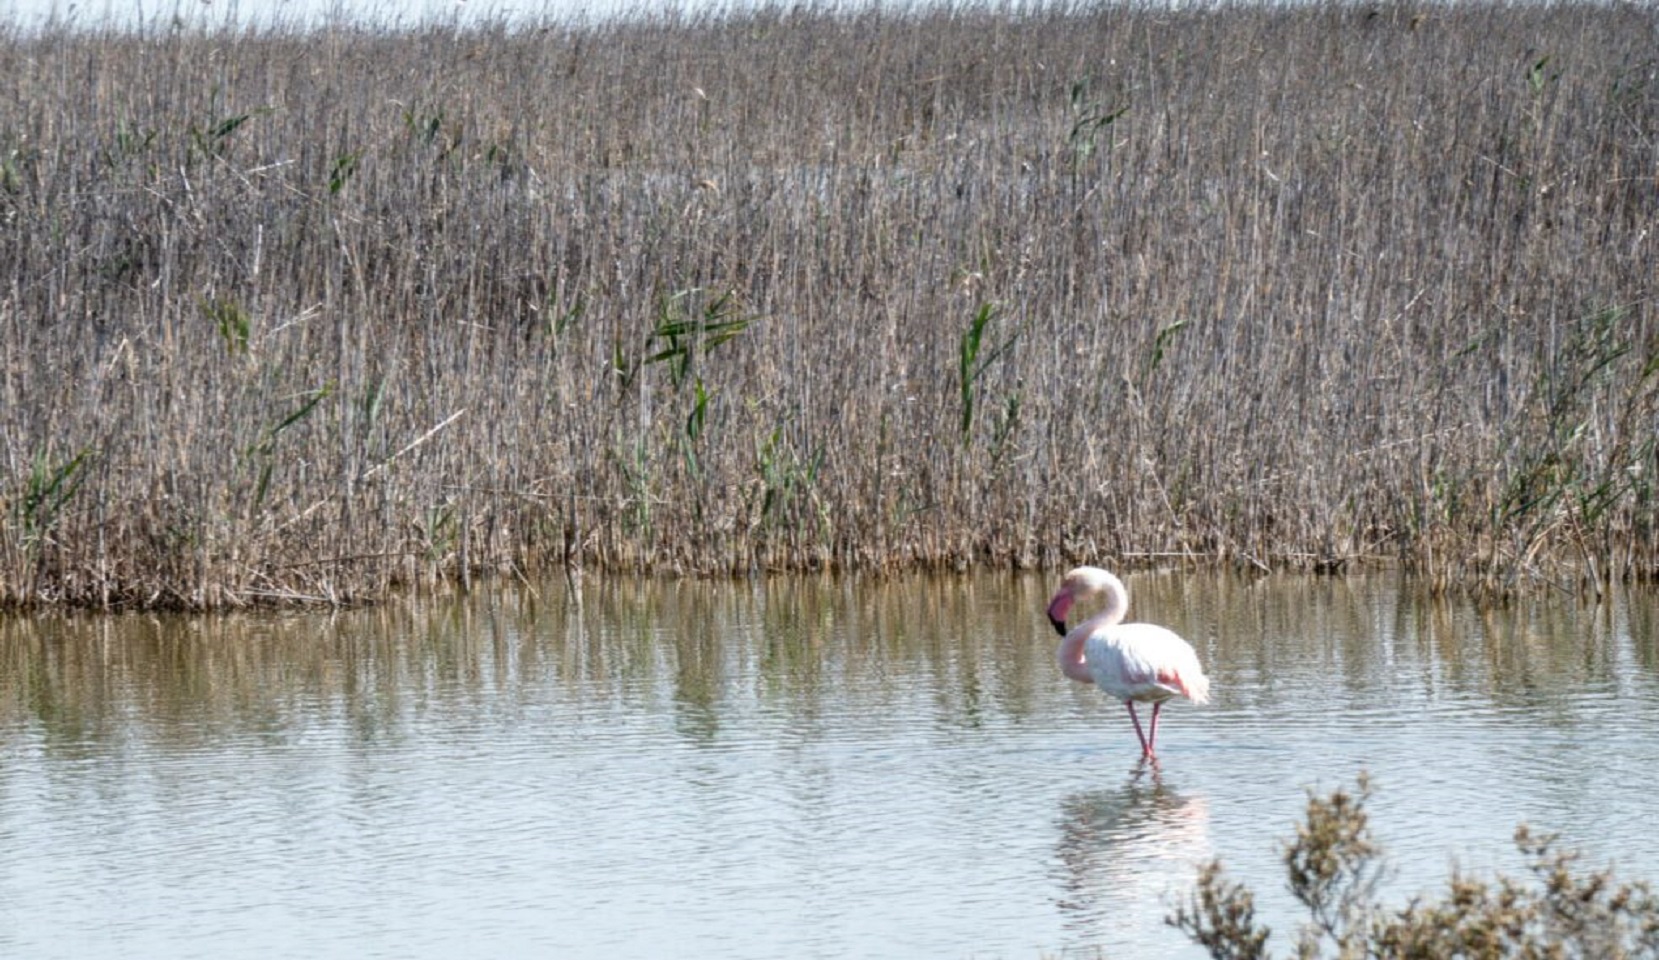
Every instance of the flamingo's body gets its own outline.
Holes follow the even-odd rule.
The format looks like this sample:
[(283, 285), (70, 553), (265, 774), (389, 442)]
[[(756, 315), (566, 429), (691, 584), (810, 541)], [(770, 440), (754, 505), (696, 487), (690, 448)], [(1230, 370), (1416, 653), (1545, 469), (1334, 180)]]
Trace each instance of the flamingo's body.
[[(1117, 576), (1098, 568), (1086, 566), (1068, 571), (1047, 608), (1048, 618), (1063, 638), (1056, 655), (1062, 671), (1068, 678), (1098, 686), (1103, 692), (1126, 703), (1145, 757), (1153, 759), (1159, 714), (1164, 701), (1181, 695), (1196, 703), (1208, 702), (1209, 682), (1192, 647), (1172, 630), (1152, 624), (1121, 622), (1128, 608), (1128, 592)], [(1077, 599), (1104, 594), (1105, 608), (1067, 631), (1066, 616)], [(1143, 733), (1135, 703), (1152, 703), (1150, 733)]]

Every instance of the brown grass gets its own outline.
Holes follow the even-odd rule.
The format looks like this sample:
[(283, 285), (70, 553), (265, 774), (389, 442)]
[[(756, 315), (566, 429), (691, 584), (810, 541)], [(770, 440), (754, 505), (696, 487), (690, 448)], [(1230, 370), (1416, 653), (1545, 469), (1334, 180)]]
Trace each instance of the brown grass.
[(1659, 14), (1640, 5), (1382, 4), (1172, 10), (1053, 6), (1024, 16), (982, 5), (910, 15), (777, 8), (733, 16), (669, 14), (611, 23), (409, 29), (44, 31), (0, 38), (0, 603), (210, 608), (309, 598), (337, 602), (497, 574), (573, 567), (706, 573), (1180, 558), (1331, 570), (1373, 559), (1399, 561), (1444, 585), (1504, 592), (1540, 582), (1589, 586), (1659, 573), (1655, 280), (1659, 270)]

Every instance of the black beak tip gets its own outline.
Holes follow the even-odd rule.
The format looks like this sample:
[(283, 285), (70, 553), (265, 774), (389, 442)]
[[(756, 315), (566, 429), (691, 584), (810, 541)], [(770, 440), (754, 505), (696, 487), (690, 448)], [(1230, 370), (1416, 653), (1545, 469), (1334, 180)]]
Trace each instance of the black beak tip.
[(1058, 634), (1063, 637), (1067, 634), (1066, 621), (1049, 616), (1049, 620)]

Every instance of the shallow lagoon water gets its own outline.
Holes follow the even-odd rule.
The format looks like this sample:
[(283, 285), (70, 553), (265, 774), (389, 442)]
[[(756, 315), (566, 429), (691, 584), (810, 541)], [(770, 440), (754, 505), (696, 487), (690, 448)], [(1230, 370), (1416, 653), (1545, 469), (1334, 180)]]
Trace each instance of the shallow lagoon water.
[(1011, 575), (730, 582), (590, 581), (578, 607), (558, 583), (329, 615), (5, 619), (0, 634), (0, 954), (40, 958), (281, 956), (336, 957), (912, 957), (1201, 956), (1162, 920), (1204, 859), (1221, 855), (1233, 877), (1251, 884), (1283, 954), (1299, 919), (1284, 893), (1278, 857), (1308, 791), (1372, 775), (1374, 826), (1390, 857), (1389, 900), (1439, 888), (1449, 868), (1519, 870), (1510, 835), (1521, 820), (1555, 832), (1628, 877), (1659, 877), (1659, 837), (1646, 827), (1659, 777), (1656, 603), (1629, 597), (1598, 608), (1551, 597), (1490, 613), (1426, 598), (1392, 575), (1334, 579), (1146, 573), (1129, 576), (1133, 617), (1169, 624), (1195, 643), (1214, 680), (1212, 705), (1167, 708), (1157, 770), (1142, 766), (1122, 707), (1059, 676), (1042, 608), (1053, 578)]

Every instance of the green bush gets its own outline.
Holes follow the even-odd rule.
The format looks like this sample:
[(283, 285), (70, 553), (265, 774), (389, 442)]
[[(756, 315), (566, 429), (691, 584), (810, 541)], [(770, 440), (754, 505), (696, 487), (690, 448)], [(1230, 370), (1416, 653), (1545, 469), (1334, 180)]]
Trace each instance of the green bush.
[[(1370, 830), (1365, 806), (1372, 792), (1363, 773), (1354, 792), (1338, 789), (1326, 797), (1310, 794), (1305, 818), (1283, 854), (1289, 889), (1310, 915), (1295, 945), (1297, 958), (1614, 958), (1659, 957), (1659, 902), (1645, 882), (1619, 883), (1610, 869), (1583, 871), (1576, 852), (1560, 848), (1556, 835), (1536, 835), (1523, 825), (1517, 829), (1514, 842), (1528, 861), (1530, 876), (1519, 879), (1501, 875), (1489, 882), (1454, 871), (1439, 898), (1417, 897), (1399, 909), (1378, 904), (1376, 894), (1382, 867), (1381, 850)], [(1196, 888), (1167, 920), (1218, 958), (1266, 958), (1270, 928), (1256, 923), (1252, 890), (1225, 878), (1218, 859), (1201, 867)]]

